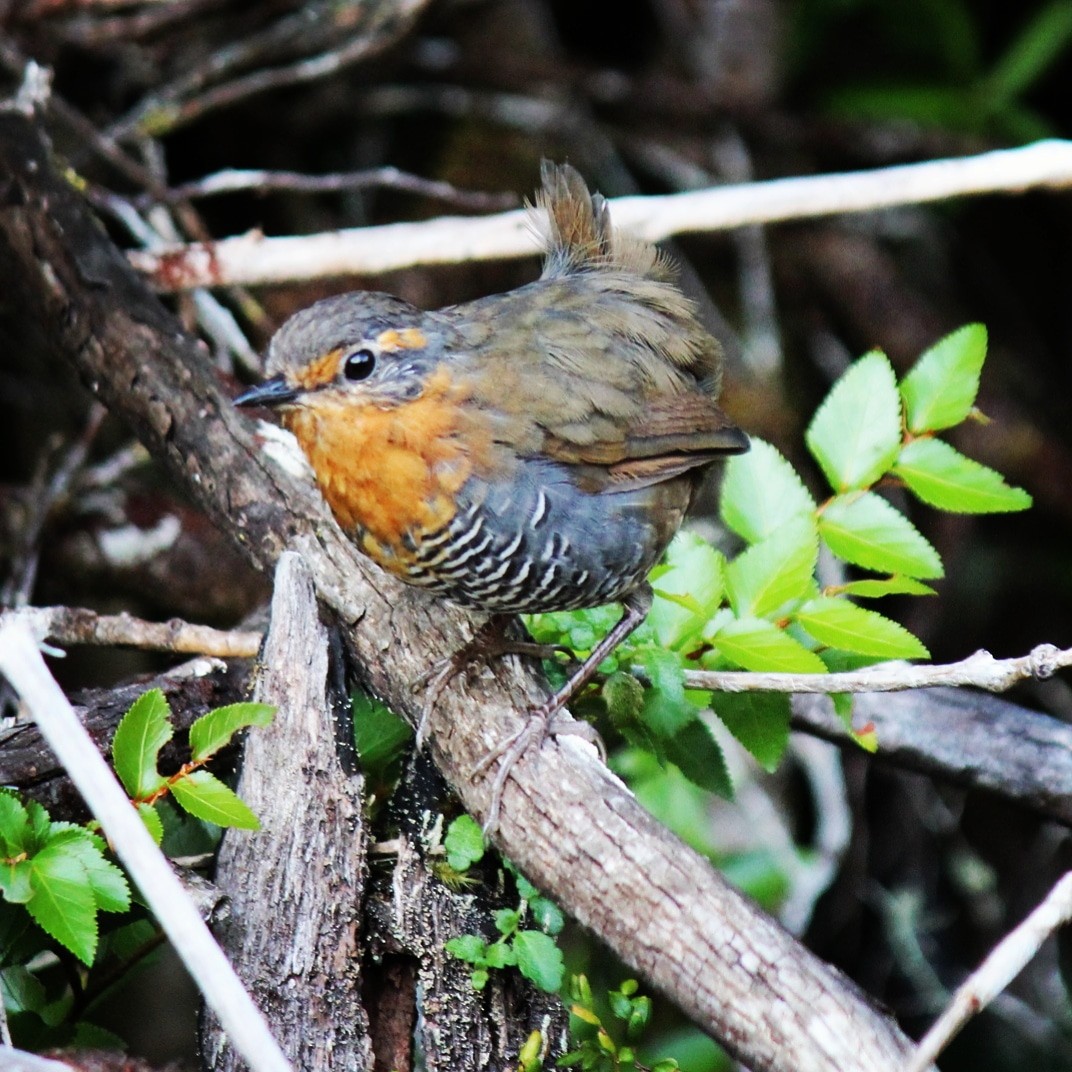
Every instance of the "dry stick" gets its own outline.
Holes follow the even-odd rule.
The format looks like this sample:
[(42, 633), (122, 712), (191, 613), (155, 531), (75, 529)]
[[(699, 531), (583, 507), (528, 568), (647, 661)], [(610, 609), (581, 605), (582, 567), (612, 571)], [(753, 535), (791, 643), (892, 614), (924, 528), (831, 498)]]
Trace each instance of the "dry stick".
[(993, 692), (1004, 692), (1025, 679), (1048, 679), (1058, 670), (1072, 666), (1072, 649), (1059, 649), (1052, 645), (1044, 644), (1036, 647), (1027, 656), (998, 660), (986, 650), (980, 650), (962, 660), (951, 664), (918, 666), (899, 662), (880, 665), (856, 671), (808, 674), (687, 670), (683, 676), (687, 688), (727, 692), (762, 691), (798, 693), (856, 693), (900, 691), (943, 686), (973, 686)]
[[(283, 170), (245, 169), (228, 168), (165, 190), (162, 199), (168, 203), (205, 198), (246, 191), (262, 194), (271, 191), (297, 193), (339, 192), (375, 188), (388, 188), (453, 203), (458, 207), (478, 211), (504, 210), (515, 206), (520, 202), (516, 194), (463, 189), (447, 182), (427, 179), (394, 167), (381, 167), (349, 172), (337, 172), (315, 175)], [(134, 204), (141, 209), (148, 208), (162, 198), (151, 192), (134, 197)]]
[[(610, 201), (615, 221), (620, 228), (654, 242), (681, 233), (724, 230), (744, 226), (942, 200), (957, 196), (1017, 191), (1038, 187), (1061, 188), (1072, 185), (1072, 141), (1048, 140), (1017, 149), (861, 172), (783, 179), (652, 197), (627, 197)], [(343, 230), (315, 235), (267, 238), (257, 232), (212, 243), (196, 243), (153, 252), (131, 251), (130, 260), (163, 291), (237, 283), (250, 284), (391, 271), (422, 264), (447, 264), (534, 255), (531, 216), (523, 210), (474, 219), (448, 217), (422, 222)]]
[(290, 1072), (290, 1066), (260, 1013), (238, 979), (195, 906), (155, 843), (47, 668), (25, 623), (17, 620), (0, 625), (0, 670), (31, 710), (41, 730), (97, 819), (196, 983), (253, 1072)]
[(223, 630), (174, 619), (164, 622), (151, 622), (123, 613), (116, 615), (102, 615), (90, 609), (58, 606), (54, 607), (30, 607), (0, 615), (0, 623), (10, 619), (22, 619), (39, 642), (47, 640), (60, 645), (80, 644), (131, 647), (144, 650), (203, 655), (219, 658), (246, 658), (256, 656), (263, 634), (257, 631)]
[(1058, 881), (1042, 903), (995, 947), (980, 966), (957, 990), (949, 1006), (920, 1042), (917, 1050), (905, 1067), (904, 1072), (923, 1072), (970, 1019), (988, 1005), (1028, 963), (1046, 939), (1057, 929), (1072, 919), (1072, 872), (1068, 872)]
[[(419, 717), (421, 698), (411, 687), (433, 660), (451, 656), (470, 638), (477, 623), (465, 612), (412, 591), (368, 564), (334, 525), (315, 489), (263, 455), (247, 421), (222, 397), (204, 355), (184, 336), (87, 213), (76, 192), (55, 174), (39, 131), (24, 117), (0, 112), (0, 171), (8, 170), (11, 193), (0, 227), (26, 297), (26, 315), (35, 317), (50, 348), (75, 363), (88, 384), (125, 418), (189, 493), (263, 567), (274, 561), (288, 544), (304, 556), (322, 598), (351, 625), (350, 640), (371, 689), (411, 722)], [(910, 1045), (892, 1021), (737, 891), (705, 860), (656, 823), (586, 745), (566, 738), (533, 749), (519, 762), (504, 791), (498, 844), (541, 887), (757, 1072), (824, 1072), (831, 1068), (886, 1072), (903, 1067)], [(546, 687), (513, 660), (505, 660), (470, 680), (461, 676), (444, 691), (433, 717), (431, 748), (440, 768), (471, 813), (482, 819), (491, 801), (487, 779), (473, 781), (472, 769), (480, 757), (519, 728), (524, 710), (546, 698)]]

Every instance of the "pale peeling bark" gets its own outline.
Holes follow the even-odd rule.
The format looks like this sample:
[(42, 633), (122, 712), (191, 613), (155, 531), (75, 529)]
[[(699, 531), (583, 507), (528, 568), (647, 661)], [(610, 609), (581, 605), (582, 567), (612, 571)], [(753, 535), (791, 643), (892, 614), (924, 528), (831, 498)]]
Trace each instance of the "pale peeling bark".
[[(363, 893), (366, 879), (366, 835), (362, 817), (363, 781), (338, 746), (335, 712), (346, 708), (349, 697), (333, 694), (329, 674), (328, 631), (321, 622), (310, 576), (298, 557), (289, 553), (279, 559), (268, 630), (253, 699), (278, 706), (272, 726), (249, 732), (237, 791), (262, 822), (260, 831), (228, 830), (218, 855), (215, 883), (231, 899), (231, 917), (218, 936), (296, 1069), (363, 1069), (371, 1067), (371, 1047), (361, 993)], [(244, 1067), (214, 1020), (202, 1034), (207, 1065), (218, 1072)]]

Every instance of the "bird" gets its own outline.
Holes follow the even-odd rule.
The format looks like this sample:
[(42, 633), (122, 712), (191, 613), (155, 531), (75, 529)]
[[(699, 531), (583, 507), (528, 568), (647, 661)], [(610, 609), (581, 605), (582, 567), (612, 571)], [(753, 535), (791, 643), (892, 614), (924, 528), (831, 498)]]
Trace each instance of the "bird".
[[(526, 747), (561, 729), (555, 717), (593, 677), (601, 661), (640, 625), (654, 598), (647, 578), (685, 518), (705, 474), (717, 460), (749, 449), (748, 437), (718, 408), (723, 350), (674, 281), (674, 265), (655, 246), (615, 229), (607, 202), (572, 166), (544, 161), (532, 219), (544, 243), (540, 278), (509, 291), (428, 312), (389, 294), (359, 290), (324, 299), (291, 315), (269, 342), (265, 367), (267, 379), (234, 399), (237, 406), (274, 407), (305, 453), (326, 503), (346, 536), (377, 565), (407, 584), (502, 620), (504, 616), (622, 604), (622, 616), (557, 692), (532, 712), (526, 725), (476, 769), (500, 762), (485, 826), (494, 828), (505, 781)], [(453, 663), (451, 674), (472, 654), (467, 650)]]

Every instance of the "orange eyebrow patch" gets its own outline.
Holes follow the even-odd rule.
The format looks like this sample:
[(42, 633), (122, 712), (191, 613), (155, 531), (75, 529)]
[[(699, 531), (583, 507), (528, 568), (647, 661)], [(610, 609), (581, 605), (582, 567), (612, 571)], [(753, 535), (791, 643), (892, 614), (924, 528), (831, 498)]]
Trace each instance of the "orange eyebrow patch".
[(310, 390), (332, 382), (335, 378), (338, 371), (339, 362), (342, 352), (342, 348), (337, 348), (318, 357), (293, 373), (293, 378), (299, 387), (305, 390)]
[(378, 336), (376, 341), (384, 351), (396, 351), (402, 349), (419, 349), (427, 346), (427, 337), (418, 328), (407, 328), (402, 330), (390, 329), (385, 331)]

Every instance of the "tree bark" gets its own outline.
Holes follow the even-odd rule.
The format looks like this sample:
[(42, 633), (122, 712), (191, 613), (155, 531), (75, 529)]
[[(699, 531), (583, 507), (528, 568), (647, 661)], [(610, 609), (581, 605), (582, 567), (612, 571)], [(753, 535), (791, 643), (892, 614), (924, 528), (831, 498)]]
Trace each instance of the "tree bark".
[[(410, 721), (417, 720), (421, 697), (411, 686), (433, 661), (457, 652), (478, 624), (472, 616), (405, 588), (362, 559), (341, 535), (312, 486), (259, 453), (254, 437), (220, 392), (204, 355), (184, 335), (93, 221), (75, 190), (56, 176), (40, 133), (29, 118), (10, 111), (0, 118), (0, 232), (8, 248), (3, 284), (20, 277), (28, 313), (38, 318), (52, 348), (70, 358), (94, 393), (129, 422), (144, 443), (253, 561), (265, 568), (289, 545), (305, 557), (320, 596), (351, 626), (350, 639), (370, 688)], [(599, 764), (593, 748), (563, 737), (528, 751), (507, 783), (496, 842), (529, 877), (753, 1069), (805, 1072), (843, 1068), (867, 1072), (900, 1068), (911, 1044), (846, 978), (810, 953), (641, 808), (626, 787)], [(432, 721), (432, 754), (469, 811), (480, 820), (489, 806), (489, 781), (469, 776), (477, 760), (519, 726), (522, 712), (546, 694), (540, 682), (514, 660), (503, 660), (471, 679), (459, 677), (440, 695)]]
[[(354, 769), (347, 694), (334, 692), (329, 677), (328, 630), (320, 621), (312, 580), (298, 556), (284, 553), (277, 566), (270, 622), (253, 699), (278, 706), (272, 726), (248, 734), (237, 791), (262, 822), (259, 831), (228, 830), (217, 857), (216, 884), (231, 899), (231, 914), (220, 935), (222, 945), (270, 1023), (294, 1069), (370, 1069), (373, 1057), (362, 996), (362, 908), (367, 871), (362, 776)], [(232, 1072), (245, 1066), (213, 1017), (201, 1033), (206, 1063), (215, 1072)]]

